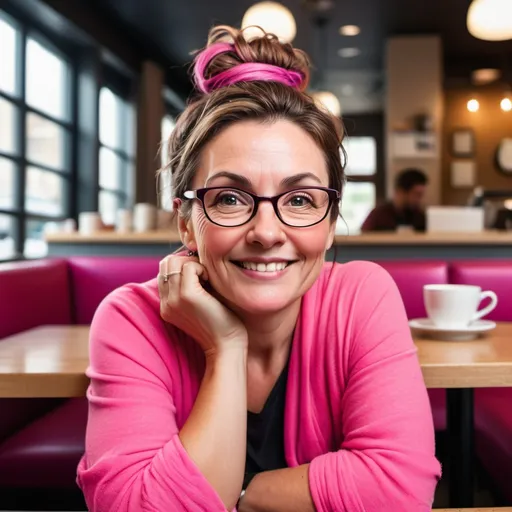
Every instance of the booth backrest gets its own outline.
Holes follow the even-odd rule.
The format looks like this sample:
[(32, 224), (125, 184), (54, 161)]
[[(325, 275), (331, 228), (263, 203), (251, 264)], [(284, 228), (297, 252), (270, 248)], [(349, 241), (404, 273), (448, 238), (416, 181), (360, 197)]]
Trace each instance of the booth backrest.
[(448, 283), (448, 263), (441, 261), (375, 261), (387, 271), (394, 280), (401, 294), (406, 310), (409, 319), (416, 318), (422, 318), (426, 316), (423, 298), (423, 286), (426, 284), (443, 284)]
[(74, 322), (78, 324), (89, 324), (93, 317), (95, 310), (103, 299), (113, 290), (127, 283), (141, 283), (155, 278), (158, 274), (160, 258), (150, 257), (123, 258), (119, 257), (73, 257), (68, 259), (70, 275), (71, 297), (74, 314)]
[(484, 290), (492, 290), (498, 295), (498, 306), (489, 314), (484, 318), (495, 321), (512, 321), (512, 260), (472, 261), (467, 261), (455, 261), (450, 264), (450, 282), (454, 284), (466, 284), (479, 286)]
[(69, 299), (68, 266), (66, 260), (45, 259), (36, 261), (27, 261), (4, 264), (0, 265), (0, 339), (43, 324), (71, 324), (71, 308)]
[[(0, 264), (0, 344), (3, 338), (31, 328), (46, 324), (71, 324), (71, 310), (69, 298), (68, 267), (66, 260), (55, 259)], [(4, 439), (36, 418), (59, 405), (63, 400), (48, 398), (35, 399), (15, 398), (1, 398), (0, 403), (0, 440)]]

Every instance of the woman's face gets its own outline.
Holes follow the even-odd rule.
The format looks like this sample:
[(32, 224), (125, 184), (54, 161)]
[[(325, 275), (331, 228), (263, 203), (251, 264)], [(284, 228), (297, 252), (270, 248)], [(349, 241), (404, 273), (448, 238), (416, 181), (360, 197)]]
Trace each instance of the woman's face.
[[(200, 202), (196, 200), (189, 220), (179, 222), (183, 237), (189, 249), (197, 250), (202, 264), (206, 267), (211, 285), (233, 309), (256, 314), (279, 311), (300, 299), (317, 278), (323, 265), (325, 252), (333, 242), (334, 226), (330, 221), (330, 215), (314, 226), (298, 228), (284, 225), (276, 215), (270, 202), (264, 201), (260, 203), (256, 216), (246, 224), (236, 227), (221, 227), (207, 220)], [(235, 187), (262, 196), (270, 197), (300, 187), (329, 186), (328, 172), (322, 151), (305, 131), (291, 122), (280, 120), (271, 124), (264, 124), (253, 121), (235, 123), (224, 130), (203, 149), (198, 170), (193, 183), (193, 189), (208, 187)], [(276, 264), (276, 270), (265, 266), (265, 272), (248, 268), (265, 262)]]

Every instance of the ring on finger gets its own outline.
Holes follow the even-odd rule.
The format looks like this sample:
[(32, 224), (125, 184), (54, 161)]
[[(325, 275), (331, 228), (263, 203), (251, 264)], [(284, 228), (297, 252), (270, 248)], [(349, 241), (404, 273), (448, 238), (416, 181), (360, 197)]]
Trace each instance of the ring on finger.
[(171, 271), (171, 272), (163, 274), (162, 275), (164, 284), (165, 282), (166, 284), (169, 280), (169, 277), (173, 275), (180, 275), (181, 273), (181, 271)]

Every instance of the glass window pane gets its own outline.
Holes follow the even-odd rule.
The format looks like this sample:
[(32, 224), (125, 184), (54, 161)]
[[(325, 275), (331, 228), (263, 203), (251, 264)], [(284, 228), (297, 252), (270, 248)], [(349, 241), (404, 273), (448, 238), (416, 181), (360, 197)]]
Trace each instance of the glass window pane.
[[(15, 141), (16, 139), (17, 117), (17, 109), (12, 103), (0, 97), (0, 151), (12, 154), (17, 150)], [(0, 71), (2, 67), (0, 64)]]
[(37, 258), (46, 256), (48, 250), (47, 245), (44, 239), (44, 227), (47, 222), (40, 220), (30, 220), (26, 222), (26, 237), (24, 245), (24, 255), (28, 258)]
[(11, 215), (0, 214), (0, 259), (7, 259), (15, 257), (15, 219)]
[(345, 150), (347, 153), (347, 165), (345, 171), (347, 175), (374, 175), (376, 172), (377, 163), (376, 150), (376, 140), (372, 137), (350, 137), (345, 140), (344, 145)]
[(102, 219), (102, 220), (105, 225), (115, 225), (116, 213), (121, 206), (119, 198), (117, 195), (107, 191), (100, 191), (99, 196), (99, 209)]
[(26, 87), (26, 95), (28, 104), (48, 114), (56, 117), (60, 119), (66, 119), (68, 115), (69, 71), (67, 63), (62, 59), (36, 41), (29, 38), (27, 42)]
[(15, 205), (15, 166), (13, 162), (4, 158), (0, 158), (0, 209), (12, 209)]
[(16, 46), (17, 34), (15, 28), (5, 21), (4, 19), (0, 18), (0, 90), (14, 95), (16, 91), (16, 56), (17, 50)]
[(376, 197), (375, 185), (373, 183), (347, 182), (344, 188), (342, 199), (341, 211), (343, 219), (339, 221), (340, 233), (347, 233), (347, 227), (350, 235), (359, 233), (362, 224), (371, 210), (375, 207)]
[(168, 140), (171, 134), (175, 127), (175, 120), (171, 116), (167, 115), (162, 119), (161, 134), (162, 139), (161, 152), (161, 164), (163, 168), (168, 162), (167, 148)]
[(104, 144), (116, 149), (123, 149), (121, 137), (122, 130), (120, 122), (121, 122), (122, 100), (109, 89), (104, 87), (100, 90), (99, 111), (99, 123), (100, 141)]
[(27, 131), (26, 135), (27, 153), (27, 159), (33, 162), (60, 170), (64, 170), (67, 166), (65, 160), (65, 146), (66, 134), (65, 129), (59, 125), (33, 113), (27, 113)]
[(117, 190), (121, 189), (121, 178), (122, 160), (115, 152), (105, 147), (100, 147), (99, 172), (99, 179), (100, 187), (112, 190)]
[(159, 191), (159, 207), (166, 211), (173, 211), (172, 192), (172, 175), (169, 169), (165, 169), (160, 173), (158, 177)]
[(25, 203), (27, 211), (43, 215), (56, 216), (64, 216), (64, 179), (54, 173), (33, 167), (27, 167), (27, 181), (25, 193)]

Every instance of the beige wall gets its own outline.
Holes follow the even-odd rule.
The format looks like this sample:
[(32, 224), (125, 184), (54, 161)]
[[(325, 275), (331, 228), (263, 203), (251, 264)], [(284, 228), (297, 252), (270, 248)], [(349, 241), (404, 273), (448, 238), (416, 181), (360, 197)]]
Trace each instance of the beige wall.
[[(468, 128), (473, 129), (475, 142), (475, 152), (472, 158), (476, 164), (476, 181), (475, 185), (490, 189), (512, 190), (512, 178), (500, 173), (495, 166), (495, 153), (500, 140), (505, 137), (512, 137), (512, 112), (503, 112), (500, 107), (500, 102), (503, 97), (503, 87), (491, 86), (486, 88), (447, 90), (445, 94), (445, 120), (443, 134), (442, 183), (443, 194), (442, 199), (444, 204), (465, 204), (472, 189), (458, 189), (451, 187), (450, 170), (452, 161), (462, 159), (452, 154), (452, 135), (455, 129)], [(477, 98), (480, 104), (479, 112), (472, 113), (467, 110), (467, 101), (473, 97)]]
[[(386, 65), (387, 87), (385, 104), (386, 126), (386, 182), (387, 196), (391, 196), (395, 176), (401, 170), (407, 167), (417, 167), (427, 173), (430, 181), (429, 194), (426, 201), (430, 204), (438, 204), (441, 200), (441, 154), (440, 145), (442, 130), (443, 102), (443, 88), (442, 42), (439, 36), (408, 36), (406, 37), (393, 37), (388, 40), (386, 52)], [(433, 122), (433, 129), (436, 136), (438, 149), (434, 158), (394, 158), (391, 149), (391, 134), (394, 129), (412, 123), (412, 118), (419, 114), (425, 114), (430, 116)]]

